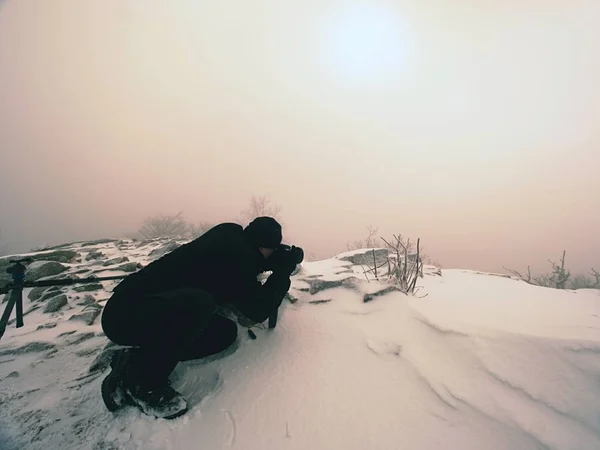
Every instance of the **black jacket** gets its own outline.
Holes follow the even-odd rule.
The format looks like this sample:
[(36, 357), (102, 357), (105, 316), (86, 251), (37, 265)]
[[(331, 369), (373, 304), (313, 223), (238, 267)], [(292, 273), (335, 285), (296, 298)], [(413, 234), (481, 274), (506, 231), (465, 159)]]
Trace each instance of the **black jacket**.
[(274, 308), (279, 306), (291, 284), (289, 276), (275, 271), (263, 286), (256, 277), (265, 270), (266, 260), (259, 251), (250, 246), (243, 231), (243, 227), (234, 223), (223, 223), (214, 227), (198, 238), (178, 248), (124, 279), (113, 291), (120, 297), (133, 299), (148, 295), (181, 288), (200, 288), (212, 294), (216, 303), (222, 305), (230, 303), (250, 319), (256, 322), (263, 322), (268, 318)]

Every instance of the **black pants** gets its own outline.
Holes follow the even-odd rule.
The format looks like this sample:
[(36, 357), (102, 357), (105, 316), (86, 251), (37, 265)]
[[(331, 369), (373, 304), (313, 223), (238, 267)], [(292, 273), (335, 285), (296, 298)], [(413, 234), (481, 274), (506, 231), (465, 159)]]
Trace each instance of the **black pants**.
[(102, 317), (103, 330), (109, 339), (117, 344), (137, 347), (133, 352), (132, 361), (127, 375), (131, 381), (149, 390), (164, 384), (179, 361), (196, 359), (218, 353), (231, 345), (237, 339), (237, 327), (236, 323), (215, 313), (216, 305), (211, 295), (204, 291), (196, 289), (181, 289), (139, 298), (128, 298), (122, 293), (115, 293), (108, 301), (104, 309)]

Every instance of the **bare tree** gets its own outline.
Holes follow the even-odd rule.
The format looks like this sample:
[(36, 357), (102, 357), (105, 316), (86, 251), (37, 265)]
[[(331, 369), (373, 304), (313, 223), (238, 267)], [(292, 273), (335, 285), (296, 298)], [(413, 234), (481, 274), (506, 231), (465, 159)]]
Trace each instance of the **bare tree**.
[(593, 286), (594, 287), (599, 287), (600, 289), (600, 273), (593, 268), (592, 268), (589, 274), (595, 277), (595, 282)]
[(360, 249), (365, 249), (374, 248), (379, 246), (378, 238), (376, 238), (378, 231), (378, 227), (374, 227), (370, 224), (367, 228), (368, 232), (368, 236), (363, 240), (358, 240), (353, 243), (347, 242), (346, 245), (348, 251)]
[(528, 275), (524, 276), (519, 272), (515, 270), (507, 268), (503, 266), (503, 268), (513, 275), (522, 280), (530, 284), (535, 284), (532, 282), (533, 280), (531, 273), (530, 266), (527, 267), (527, 274)]
[(205, 233), (215, 225), (209, 222), (208, 222), (202, 222), (198, 224), (188, 224), (186, 236), (191, 239), (195, 239), (199, 237)]
[(180, 236), (183, 237), (187, 236), (188, 230), (188, 225), (182, 216), (182, 211), (175, 215), (167, 215), (159, 214), (145, 219), (142, 226), (139, 230), (139, 233), (145, 238), (172, 237)]
[(600, 274), (596, 270), (592, 268), (589, 274), (595, 278), (595, 281), (584, 274), (573, 276), (571, 272), (565, 268), (566, 250), (564, 250), (558, 264), (551, 260), (548, 260), (553, 268), (552, 272), (537, 276), (533, 276), (528, 265), (526, 276), (515, 270), (504, 267), (504, 269), (521, 280), (533, 285), (558, 289), (600, 288)]
[(554, 284), (557, 289), (565, 289), (565, 286), (571, 275), (571, 273), (565, 269), (565, 262), (566, 250), (564, 250), (562, 256), (560, 260), (560, 266), (550, 260), (549, 261), (553, 267), (553, 271), (550, 277), (550, 281)]
[(266, 216), (272, 217), (280, 221), (281, 207), (273, 203), (268, 196), (257, 196), (253, 195), (250, 201), (250, 205), (242, 213), (242, 221), (247, 224), (257, 217)]

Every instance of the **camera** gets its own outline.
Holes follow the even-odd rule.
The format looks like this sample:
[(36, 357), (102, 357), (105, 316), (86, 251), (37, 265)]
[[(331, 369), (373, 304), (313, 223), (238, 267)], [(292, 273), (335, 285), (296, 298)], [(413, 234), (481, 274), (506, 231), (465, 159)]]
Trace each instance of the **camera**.
[(300, 264), (304, 258), (304, 250), (300, 247), (287, 245), (285, 244), (280, 244), (274, 252), (268, 259), (266, 263), (266, 270), (271, 271), (276, 270), (278, 266), (286, 266), (292, 263), (296, 265)]
[(301, 247), (291, 246), (285, 244), (281, 244), (275, 252), (284, 252), (284, 258), (291, 258), (297, 265), (303, 262), (304, 256), (304, 252)]

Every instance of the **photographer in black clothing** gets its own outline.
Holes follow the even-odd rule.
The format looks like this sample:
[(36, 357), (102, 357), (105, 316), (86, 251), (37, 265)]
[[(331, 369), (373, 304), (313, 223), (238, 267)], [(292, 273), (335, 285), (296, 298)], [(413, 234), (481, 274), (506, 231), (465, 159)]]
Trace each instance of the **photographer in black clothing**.
[[(169, 385), (169, 377), (179, 361), (199, 358), (220, 352), (230, 346), (237, 339), (237, 323), (215, 313), (219, 307), (232, 307), (254, 323), (264, 322), (274, 309), (280, 305), (291, 284), (290, 277), (302, 255), (300, 248), (282, 246), (282, 232), (280, 224), (271, 217), (258, 217), (245, 228), (235, 223), (221, 223), (198, 238), (180, 247), (126, 278), (116, 287), (103, 312), (102, 327), (108, 338), (116, 344), (132, 347), (116, 351), (111, 362), (112, 371), (102, 383), (102, 397), (108, 409), (113, 412), (126, 405), (137, 406), (147, 414), (163, 418), (176, 418), (188, 410), (187, 401)], [(257, 279), (258, 275), (268, 270), (273, 272), (263, 285)]]

